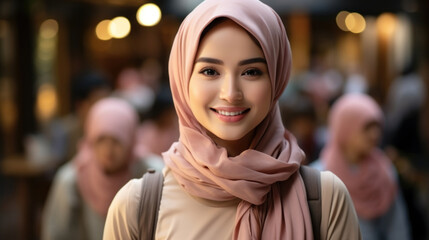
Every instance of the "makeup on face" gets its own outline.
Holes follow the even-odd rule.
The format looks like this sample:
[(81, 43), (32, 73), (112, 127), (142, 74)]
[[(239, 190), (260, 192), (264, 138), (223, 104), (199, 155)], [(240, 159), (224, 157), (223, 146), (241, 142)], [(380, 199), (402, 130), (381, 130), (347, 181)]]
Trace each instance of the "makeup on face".
[(210, 29), (201, 39), (189, 85), (190, 103), (191, 110), (198, 121), (204, 128), (219, 139), (227, 141), (240, 141), (248, 137), (250, 132), (267, 116), (271, 103), (271, 85), (266, 61), (262, 50), (249, 35), (245, 30), (229, 19), (218, 24)]

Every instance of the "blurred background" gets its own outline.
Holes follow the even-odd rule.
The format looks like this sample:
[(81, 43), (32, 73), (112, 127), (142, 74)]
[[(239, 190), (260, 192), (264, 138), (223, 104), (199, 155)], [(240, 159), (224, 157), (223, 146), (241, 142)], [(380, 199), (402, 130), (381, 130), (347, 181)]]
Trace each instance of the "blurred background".
[[(73, 155), (73, 150), (66, 150), (64, 122), (70, 114), (80, 114), (78, 76), (85, 72), (95, 72), (105, 79), (112, 94), (121, 95), (130, 101), (140, 113), (142, 122), (155, 116), (160, 107), (157, 100), (168, 97), (168, 81), (167, 64), (172, 41), (183, 18), (201, 1), (190, 0), (0, 0), (0, 233), (0, 239), (40, 239), (40, 221), (47, 194), (56, 170)], [(366, 92), (375, 98), (385, 111), (386, 123), (382, 146), (393, 160), (398, 170), (412, 225), (414, 239), (428, 239), (429, 219), (429, 165), (428, 161), (429, 137), (428, 81), (429, 75), (429, 6), (428, 0), (265, 0), (264, 2), (273, 7), (283, 19), (291, 44), (293, 55), (293, 71), (289, 85), (280, 101), (285, 124), (297, 137), (306, 152), (308, 164), (317, 158), (325, 138), (326, 112), (337, 97), (346, 92)]]

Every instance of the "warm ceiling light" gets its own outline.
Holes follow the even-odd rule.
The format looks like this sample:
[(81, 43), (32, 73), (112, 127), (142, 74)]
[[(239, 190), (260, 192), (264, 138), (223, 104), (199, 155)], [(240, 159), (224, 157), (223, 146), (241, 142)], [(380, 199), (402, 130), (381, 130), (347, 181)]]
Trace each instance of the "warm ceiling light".
[(345, 20), (346, 18), (349, 14), (350, 13), (346, 11), (342, 11), (338, 13), (336, 17), (336, 21), (337, 25), (340, 29), (344, 31), (348, 31), (348, 29), (345, 23)]
[(396, 18), (394, 14), (390, 13), (383, 13), (377, 18), (377, 22), (376, 23), (378, 31), (385, 37), (388, 37), (392, 35), (395, 30), (396, 26)]
[(46, 120), (54, 116), (58, 104), (57, 99), (56, 91), (53, 85), (49, 84), (44, 84), (39, 87), (37, 94), (37, 98), (36, 107), (37, 114), (41, 119), (42, 120)]
[(52, 19), (47, 19), (41, 24), (40, 29), (40, 36), (45, 39), (52, 38), (56, 36), (58, 32), (58, 24), (56, 20)]
[(96, 27), (95, 32), (97, 37), (101, 40), (108, 40), (112, 38), (112, 37), (109, 32), (109, 27), (111, 20), (104, 20), (100, 22), (99, 22)]
[(148, 3), (143, 5), (139, 8), (137, 12), (137, 16), (136, 16), (139, 23), (144, 26), (153, 26), (157, 24), (160, 20), (162, 15), (161, 12), (160, 8), (155, 4), (152, 3)]
[(108, 28), (110, 35), (114, 38), (123, 38), (127, 36), (130, 33), (131, 27), (130, 23), (128, 19), (124, 17), (117, 17), (113, 19), (112, 19), (109, 25), (109, 28)]
[(351, 13), (349, 14), (348, 14), (345, 20), (345, 24), (348, 30), (353, 33), (360, 33), (364, 31), (366, 27), (366, 22), (364, 18), (361, 14), (357, 13)]

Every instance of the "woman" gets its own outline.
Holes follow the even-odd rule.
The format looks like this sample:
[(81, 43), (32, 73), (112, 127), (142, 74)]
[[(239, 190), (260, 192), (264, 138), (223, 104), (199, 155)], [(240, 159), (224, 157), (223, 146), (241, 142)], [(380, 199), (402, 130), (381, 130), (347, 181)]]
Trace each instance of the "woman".
[[(302, 178), (297, 171), (305, 157), (292, 135), (284, 131), (277, 102), (287, 83), (291, 68), (291, 53), (285, 30), (280, 18), (271, 8), (257, 0), (209, 0), (203, 2), (188, 15), (179, 29), (172, 47), (169, 64), (170, 85), (179, 121), (180, 137), (163, 156), (166, 166), (163, 172), (164, 181), (155, 238), (160, 239), (313, 239), (312, 227)], [(328, 211), (322, 218), (325, 231), (323, 238), (359, 239), (360, 235), (356, 217), (346, 189), (339, 179), (329, 173), (324, 173), (322, 182), (332, 187), (324, 200)], [(116, 196), (109, 210), (104, 233), (104, 239), (135, 239), (138, 233), (136, 221), (142, 180), (135, 180), (124, 186)], [(342, 203), (343, 208), (339, 210), (333, 199)]]
[(138, 120), (137, 113), (126, 101), (116, 98), (105, 98), (96, 102), (91, 108), (85, 123), (84, 138), (74, 159), (61, 167), (56, 175), (45, 206), (42, 230), (42, 239), (92, 239), (97, 240), (102, 239), (103, 230), (108, 208), (118, 190), (132, 178), (139, 178), (146, 171), (147, 167), (145, 162), (147, 159), (136, 159), (133, 152), (135, 141), (135, 132), (137, 128)]
[(368, 240), (379, 240), (410, 239), (407, 215), (404, 204), (398, 188), (394, 166), (384, 153), (377, 147), (381, 137), (381, 128), (383, 121), (383, 114), (377, 103), (369, 95), (359, 94), (347, 94), (338, 99), (332, 107), (329, 114), (329, 139), (321, 154), (321, 159), (313, 164), (317, 169), (327, 169), (337, 175), (345, 184), (350, 192), (358, 216), (363, 239)]

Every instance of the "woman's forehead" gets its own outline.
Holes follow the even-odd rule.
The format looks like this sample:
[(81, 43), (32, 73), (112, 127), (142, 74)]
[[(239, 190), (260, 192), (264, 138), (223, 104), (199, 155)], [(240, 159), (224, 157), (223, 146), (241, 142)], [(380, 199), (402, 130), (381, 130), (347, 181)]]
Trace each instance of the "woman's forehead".
[(235, 50), (251, 51), (253, 52), (249, 54), (255, 54), (259, 53), (257, 57), (264, 57), (262, 50), (256, 40), (243, 28), (237, 24), (232, 21), (225, 21), (211, 28), (206, 33), (202, 38), (198, 47), (197, 55), (201, 54), (202, 49), (206, 50), (211, 50), (215, 53), (220, 50), (218, 48), (231, 48), (231, 54), (233, 54)]

